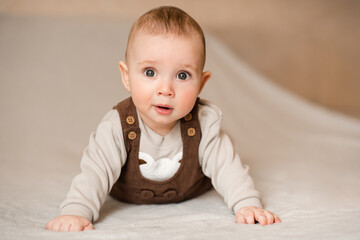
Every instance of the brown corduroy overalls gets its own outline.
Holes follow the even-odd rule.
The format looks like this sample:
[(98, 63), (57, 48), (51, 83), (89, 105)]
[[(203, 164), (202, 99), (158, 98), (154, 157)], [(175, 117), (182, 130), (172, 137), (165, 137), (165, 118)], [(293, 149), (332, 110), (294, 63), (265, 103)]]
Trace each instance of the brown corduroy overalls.
[(203, 173), (199, 163), (198, 154), (198, 150), (201, 137), (201, 131), (198, 116), (198, 100), (191, 112), (181, 120), (181, 133), (183, 144), (183, 156), (180, 167), (174, 176), (167, 180), (163, 181), (153, 181), (142, 176), (139, 165), (144, 161), (139, 159), (140, 133), (139, 123), (135, 106), (130, 96), (113, 108), (119, 112), (123, 133), (125, 146), (127, 153), (127, 159), (125, 165), (122, 167), (120, 177), (114, 185), (110, 193), (110, 195), (121, 201), (138, 204), (150, 204), (173, 203), (183, 201), (200, 195), (211, 188), (211, 181)]

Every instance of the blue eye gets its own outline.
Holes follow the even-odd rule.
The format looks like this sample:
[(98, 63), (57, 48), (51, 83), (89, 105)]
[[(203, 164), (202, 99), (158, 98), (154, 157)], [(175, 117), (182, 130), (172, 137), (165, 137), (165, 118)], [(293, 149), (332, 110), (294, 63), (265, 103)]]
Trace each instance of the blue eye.
[(186, 72), (180, 72), (177, 74), (177, 78), (181, 80), (188, 80), (186, 79), (190, 78), (190, 74)]
[(150, 69), (146, 69), (144, 73), (146, 76), (151, 78), (156, 76), (156, 74), (154, 70)]

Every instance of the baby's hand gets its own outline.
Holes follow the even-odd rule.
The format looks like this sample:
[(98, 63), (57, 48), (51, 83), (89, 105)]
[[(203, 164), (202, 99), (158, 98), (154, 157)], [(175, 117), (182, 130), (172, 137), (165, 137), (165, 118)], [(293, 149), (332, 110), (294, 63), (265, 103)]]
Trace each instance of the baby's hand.
[(93, 224), (87, 219), (83, 217), (71, 215), (61, 215), (63, 216), (59, 216), (52, 220), (47, 223), (46, 228), (47, 230), (59, 232), (72, 232), (77, 231), (94, 230)]
[(256, 220), (258, 222), (262, 225), (266, 225), (275, 223), (279, 223), (281, 222), (278, 216), (268, 211), (261, 208), (255, 207), (244, 207), (240, 209), (239, 209), (237, 213), (236, 214), (236, 222), (239, 223), (250, 224), (254, 224)]

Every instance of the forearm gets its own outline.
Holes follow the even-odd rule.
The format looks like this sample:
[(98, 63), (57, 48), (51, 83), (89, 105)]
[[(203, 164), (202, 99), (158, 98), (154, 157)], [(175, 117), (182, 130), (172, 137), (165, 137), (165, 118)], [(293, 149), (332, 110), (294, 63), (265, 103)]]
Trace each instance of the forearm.
[(214, 137), (208, 144), (207, 148), (204, 149), (204, 152), (202, 165), (204, 173), (212, 179), (212, 184), (219, 194), (223, 196), (225, 201), (230, 209), (236, 213), (241, 207), (248, 206), (252, 206), (261, 207), (260, 196), (259, 192), (255, 188), (254, 183), (248, 172), (249, 168), (247, 166), (243, 166), (239, 157), (234, 151), (233, 146), (228, 136), (220, 130), (219, 135)]
[(83, 154), (81, 162), (81, 173), (75, 177), (65, 200), (61, 205), (60, 210), (60, 215), (75, 215), (84, 217), (91, 221), (95, 221), (98, 219), (100, 209), (103, 204), (113, 185), (120, 175), (121, 168), (125, 162), (126, 156), (126, 152), (123, 144), (121, 130), (111, 122), (119, 121), (118, 117), (113, 116), (114, 120), (103, 121), (98, 127), (96, 133), (91, 134), (89, 144)]
[(105, 200), (116, 177), (117, 176), (111, 176), (106, 169), (104, 161), (106, 160), (98, 156), (94, 156), (94, 153), (91, 154), (88, 152), (93, 150), (86, 149), (81, 162), (81, 173), (74, 178), (66, 198), (60, 207), (60, 215), (73, 215), (85, 217), (90, 221), (95, 221), (99, 215), (99, 211)]

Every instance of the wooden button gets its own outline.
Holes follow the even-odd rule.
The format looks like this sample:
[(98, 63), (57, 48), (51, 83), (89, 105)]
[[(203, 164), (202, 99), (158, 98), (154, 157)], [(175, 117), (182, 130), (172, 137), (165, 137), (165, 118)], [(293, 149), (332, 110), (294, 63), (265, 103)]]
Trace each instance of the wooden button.
[(136, 137), (136, 133), (134, 131), (130, 131), (132, 132), (129, 132), (128, 137), (130, 140), (134, 140)]
[(183, 118), (187, 121), (190, 121), (192, 118), (192, 114), (190, 113), (188, 114)]
[(126, 122), (130, 125), (134, 124), (135, 120), (136, 119), (132, 116), (128, 116), (126, 119)]
[(189, 128), (187, 131), (188, 136), (194, 136), (196, 134), (196, 130), (193, 128)]

